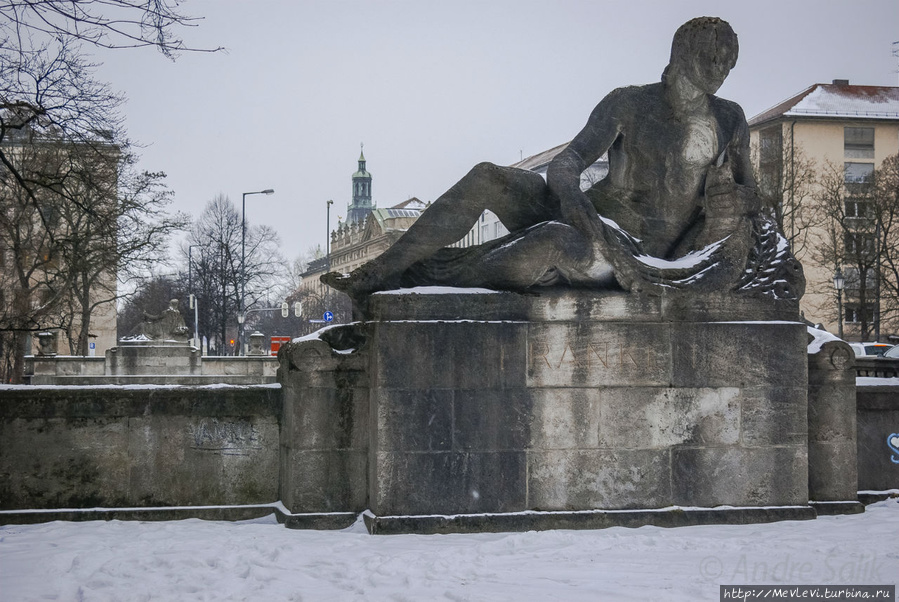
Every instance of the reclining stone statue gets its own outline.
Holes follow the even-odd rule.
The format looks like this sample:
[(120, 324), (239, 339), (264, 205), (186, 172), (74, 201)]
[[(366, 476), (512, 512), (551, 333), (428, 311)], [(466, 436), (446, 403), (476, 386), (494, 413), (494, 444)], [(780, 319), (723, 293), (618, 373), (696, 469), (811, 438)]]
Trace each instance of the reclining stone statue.
[[(750, 166), (748, 126), (740, 106), (714, 96), (737, 61), (738, 38), (728, 23), (718, 18), (700, 17), (683, 24), (674, 35), (670, 60), (659, 83), (615, 89), (596, 106), (582, 131), (551, 161), (546, 178), (529, 171), (482, 162), (426, 209), (414, 225), (388, 251), (349, 274), (327, 273), (320, 280), (360, 301), (373, 292), (407, 286), (442, 285), (521, 291), (536, 287), (565, 285), (591, 289), (616, 289), (660, 295), (677, 289), (696, 292), (721, 291), (796, 300), (805, 292), (803, 271), (769, 213), (762, 209)], [(468, 232), (486, 208), (495, 213), (510, 232), (508, 236), (471, 248), (447, 248)], [(584, 192), (580, 187), (580, 174), (608, 151), (609, 175)]]
[(167, 340), (186, 342), (189, 337), (189, 330), (179, 309), (179, 299), (171, 299), (167, 308), (159, 315), (150, 314), (144, 311), (143, 316), (144, 320), (135, 327), (130, 336), (124, 338), (123, 340), (152, 340), (156, 341)]

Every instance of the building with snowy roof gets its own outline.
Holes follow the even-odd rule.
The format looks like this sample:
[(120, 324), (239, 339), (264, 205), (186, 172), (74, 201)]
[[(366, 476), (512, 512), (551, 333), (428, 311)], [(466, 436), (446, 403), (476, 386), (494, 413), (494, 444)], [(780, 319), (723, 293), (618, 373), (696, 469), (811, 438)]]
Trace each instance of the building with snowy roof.
[[(759, 177), (759, 190), (785, 207), (794, 208), (801, 203), (815, 203), (821, 176), (830, 166), (842, 167), (845, 186), (845, 218), (854, 219), (860, 227), (867, 224), (864, 205), (852, 198), (852, 185), (864, 181), (886, 158), (899, 152), (899, 87), (853, 85), (847, 80), (834, 80), (829, 84), (815, 84), (749, 120), (754, 159)], [(833, 283), (836, 260), (824, 262), (815, 257), (815, 250), (827, 245), (828, 227), (826, 223), (816, 223), (801, 211), (784, 210), (784, 232), (794, 240), (794, 252), (805, 268), (807, 289), (801, 306), (807, 320), (823, 323), (830, 332), (838, 332), (838, 302)], [(878, 300), (873, 295), (862, 303), (857, 296), (859, 277), (851, 273), (852, 267), (842, 266), (842, 272), (847, 276), (842, 315), (845, 338), (858, 341), (861, 322), (876, 323), (879, 318)], [(802, 174), (806, 167), (812, 167), (818, 176), (818, 183), (805, 184), (810, 179)], [(846, 233), (845, 245), (857, 244), (860, 234)]]

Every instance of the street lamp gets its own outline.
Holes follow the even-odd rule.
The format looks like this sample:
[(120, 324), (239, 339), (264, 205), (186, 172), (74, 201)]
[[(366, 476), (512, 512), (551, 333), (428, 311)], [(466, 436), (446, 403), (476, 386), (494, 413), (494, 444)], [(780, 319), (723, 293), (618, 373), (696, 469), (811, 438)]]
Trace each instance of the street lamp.
[(188, 262), (189, 266), (189, 284), (188, 288), (190, 304), (189, 305), (190, 309), (194, 309), (194, 339), (193, 343), (195, 347), (199, 347), (198, 324), (198, 303), (196, 298), (192, 291), (192, 248), (196, 247), (200, 247), (203, 245), (194, 244), (196, 245), (189, 245), (189, 258)]
[(845, 284), (845, 279), (839, 266), (837, 266), (833, 279), (833, 285), (838, 294), (838, 334), (839, 338), (843, 339), (843, 319), (842, 298), (842, 294)]
[[(245, 233), (246, 229), (245, 210), (246, 199), (247, 195), (260, 194), (270, 195), (274, 193), (274, 189), (267, 189), (259, 191), (249, 192), (242, 193), (242, 228), (241, 251), (241, 292), (238, 313), (239, 318), (242, 317), (245, 303), (245, 284), (246, 280), (245, 259)], [(239, 355), (243, 355), (244, 339), (244, 330), (243, 321), (239, 319), (239, 335), (238, 339), (239, 345)]]
[(330, 207), (333, 203), (333, 200), (327, 200), (327, 221), (326, 244), (326, 267), (327, 271), (330, 271)]

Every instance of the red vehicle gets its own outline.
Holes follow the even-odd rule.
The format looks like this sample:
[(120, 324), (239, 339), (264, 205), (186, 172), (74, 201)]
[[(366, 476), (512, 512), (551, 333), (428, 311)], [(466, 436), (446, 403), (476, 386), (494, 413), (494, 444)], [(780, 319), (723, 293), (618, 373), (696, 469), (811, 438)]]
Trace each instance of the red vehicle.
[(277, 356), (279, 350), (281, 346), (286, 343), (290, 342), (292, 337), (286, 336), (272, 336), (270, 344), (270, 356)]

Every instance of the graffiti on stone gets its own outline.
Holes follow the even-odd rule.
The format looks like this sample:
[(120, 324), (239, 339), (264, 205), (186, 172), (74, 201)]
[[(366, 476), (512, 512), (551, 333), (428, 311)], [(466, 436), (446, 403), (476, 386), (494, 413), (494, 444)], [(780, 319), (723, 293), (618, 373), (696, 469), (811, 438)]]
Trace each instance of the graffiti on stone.
[(211, 419), (203, 419), (187, 426), (191, 449), (207, 452), (211, 452), (217, 455), (226, 455), (247, 456), (262, 449), (261, 438), (255, 426), (247, 420), (226, 421), (213, 418)]

